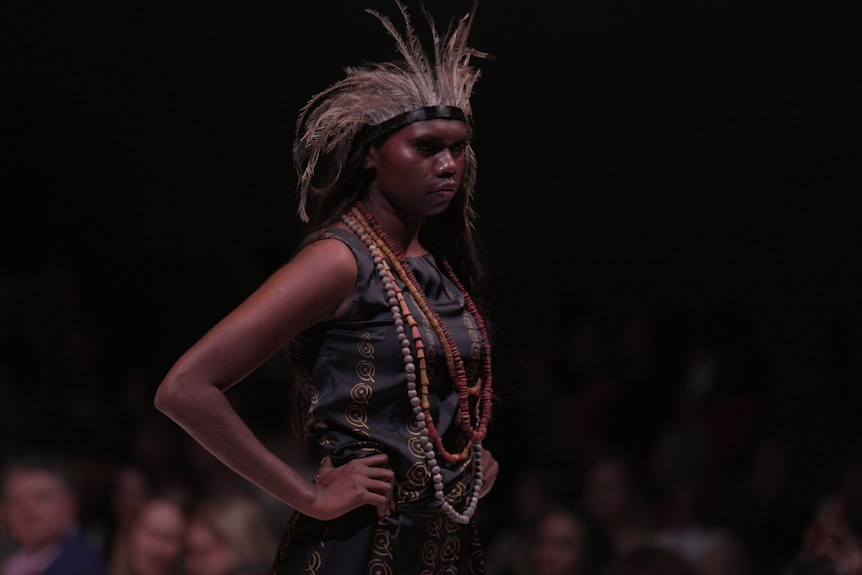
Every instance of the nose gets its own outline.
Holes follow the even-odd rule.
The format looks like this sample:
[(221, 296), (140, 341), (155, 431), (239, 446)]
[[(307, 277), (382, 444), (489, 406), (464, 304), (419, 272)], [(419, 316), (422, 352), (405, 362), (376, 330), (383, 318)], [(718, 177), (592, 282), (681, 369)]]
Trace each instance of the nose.
[(448, 149), (444, 149), (437, 156), (436, 168), (437, 172), (440, 176), (450, 176), (457, 172), (457, 162), (452, 152)]

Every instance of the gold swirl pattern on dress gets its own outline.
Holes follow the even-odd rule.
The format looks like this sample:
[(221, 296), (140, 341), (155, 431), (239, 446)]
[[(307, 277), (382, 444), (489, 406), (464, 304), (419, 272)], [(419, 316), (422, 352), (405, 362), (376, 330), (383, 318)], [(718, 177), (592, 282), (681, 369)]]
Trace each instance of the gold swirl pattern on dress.
[(414, 435), (419, 435), (421, 430), (418, 426), (418, 421), (414, 418), (408, 418), (406, 422), (406, 429), (409, 434)]
[(470, 335), (471, 339), (480, 337), (480, 335), (476, 329), (476, 325), (473, 317), (466, 308), (463, 315), (463, 320), (465, 325), (471, 333)]
[(311, 371), (307, 363), (300, 361), (296, 361), (294, 364), (294, 371), (297, 381), (306, 382), (312, 381)]
[(370, 399), (373, 394), (373, 389), (368, 383), (362, 382), (357, 383), (351, 388), (350, 393), (351, 398), (355, 403), (367, 405), (370, 403)]
[(460, 551), (460, 541), (457, 537), (449, 536), (444, 541), (440, 550), (440, 556), (442, 560), (448, 562), (457, 559)]
[(368, 563), (366, 571), (367, 575), (395, 575), (391, 565), (380, 559), (371, 559)]
[(304, 391), (305, 395), (308, 399), (310, 405), (316, 405), (319, 400), (319, 391), (317, 387), (311, 384), (309, 384), (304, 386)]
[[(373, 380), (376, 368), (372, 362), (362, 359), (356, 365), (355, 372), (360, 381), (353, 386), (350, 391), (350, 396), (354, 404), (346, 408), (344, 416), (355, 432), (361, 432), (365, 437), (369, 437), (368, 415), (366, 410), (359, 405), (368, 405), (374, 390), (370, 384)], [(373, 358), (374, 348), (370, 341), (370, 333), (366, 330), (362, 330), (359, 335), (360, 339), (357, 345), (357, 349), (361, 357), (368, 358)]]
[(421, 559), (424, 564), (430, 566), (434, 566), (438, 555), (438, 548), (436, 540), (427, 540), (422, 548)]
[(446, 500), (450, 503), (453, 504), (459, 503), (465, 499), (466, 488), (466, 484), (459, 480), (451, 490), (447, 493), (445, 495)]
[(459, 307), (464, 307), (464, 301), (460, 292), (451, 290), (448, 284), (444, 283), (443, 290), (452, 302), (457, 303)]
[(319, 551), (315, 550), (310, 553), (308, 557), (308, 561), (305, 572), (309, 575), (313, 575), (317, 573), (320, 569), (322, 565), (322, 559)]
[(354, 406), (352, 405), (347, 408), (344, 415), (346, 420), (355, 430), (364, 429), (368, 430), (367, 419), (367, 414), (366, 410), (358, 406)]
[(470, 341), (481, 341), (482, 336), (476, 328), (476, 324), (473, 323), (473, 318), (468, 311), (464, 311), (464, 324), (467, 328), (467, 332), (470, 336)]
[(359, 353), (362, 357), (369, 358), (373, 358), (374, 348), (373, 344), (369, 341), (363, 339), (359, 341), (357, 345), (357, 349)]
[(474, 551), (469, 556), (470, 573), (474, 574), (479, 573), (486, 573), (486, 568), (483, 551), (481, 548), (482, 543), (476, 532), (474, 532), (471, 542)]
[(435, 538), (439, 537), (441, 535), (444, 521), (452, 522), (444, 514), (438, 513), (433, 517), (428, 520), (426, 524), (426, 528), (429, 535)]
[(397, 501), (399, 503), (411, 503), (420, 500), (421, 492), (417, 490), (403, 487), (399, 487)]
[(476, 360), (481, 359), (482, 353), (482, 339), (481, 334), (478, 330), (473, 317), (467, 309), (465, 308), (462, 318), (471, 342), (470, 347), (470, 357)]
[(424, 462), (425, 454), (422, 441), (420, 437), (410, 437), (407, 442), (407, 447), (410, 453)]
[(438, 347), (438, 339), (431, 323), (426, 316), (422, 313), (422, 325), (425, 331), (425, 337), (423, 338), (426, 343), (426, 355), (429, 364), (433, 364), (435, 359)]
[[(373, 382), (376, 370), (374, 363), (372, 361), (360, 360), (356, 366), (356, 376), (363, 382)], [(358, 347), (362, 347), (361, 343)]]
[(417, 461), (409, 467), (406, 474), (406, 478), (411, 486), (419, 488), (425, 486), (430, 478), (430, 473), (426, 464), (422, 461)]
[(480, 341), (475, 340), (471, 342), (470, 349), (470, 357), (475, 360), (479, 360), (481, 358), (482, 350), (482, 346)]
[(391, 543), (391, 539), (388, 532), (375, 529), (372, 540), (372, 550), (375, 556), (390, 558), (392, 558)]
[(443, 525), (446, 533), (452, 534), (459, 533), (463, 527), (457, 523), (446, 515)]

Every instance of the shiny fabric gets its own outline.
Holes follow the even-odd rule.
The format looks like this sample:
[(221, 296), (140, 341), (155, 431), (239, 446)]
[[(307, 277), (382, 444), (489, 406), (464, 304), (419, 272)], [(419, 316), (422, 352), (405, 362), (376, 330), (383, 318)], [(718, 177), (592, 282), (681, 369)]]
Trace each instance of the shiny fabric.
[[(485, 572), (482, 550), (474, 522), (459, 525), (440, 512), (406, 392), (405, 366), (389, 303), (366, 246), (350, 232), (332, 228), (309, 240), (336, 238), (348, 245), (356, 256), (359, 269), (356, 296), (351, 310), (340, 319), (316, 326), (303, 334), (288, 349), (298, 384), (309, 399), (319, 443), (336, 467), (354, 458), (385, 451), (397, 479), (396, 497), (397, 509), (389, 518), (379, 521), (372, 507), (362, 508), (334, 521), (321, 522), (297, 513), (288, 524), (271, 573), (281, 575), (404, 575), (480, 575)], [(480, 373), (482, 341), (474, 319), (466, 309), (462, 294), (438, 267), (432, 255), (407, 259), (430, 304), (450, 331), (462, 355), (470, 385)], [(457, 422), (457, 397), (440, 344), (429, 321), (404, 288), (409, 305), (421, 329), (426, 348), (432, 416), (449, 452), (463, 448)], [(472, 459), (452, 466), (439, 458), (447, 501), (462, 512), (474, 485)]]

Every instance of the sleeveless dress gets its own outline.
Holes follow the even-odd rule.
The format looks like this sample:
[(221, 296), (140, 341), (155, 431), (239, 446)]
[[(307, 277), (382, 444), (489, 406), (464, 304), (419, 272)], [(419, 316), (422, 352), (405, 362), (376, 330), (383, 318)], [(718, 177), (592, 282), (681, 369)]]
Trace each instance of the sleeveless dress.
[[(404, 360), (382, 282), (365, 245), (349, 231), (331, 227), (307, 241), (335, 237), (350, 247), (356, 257), (359, 271), (352, 309), (340, 319), (312, 327), (295, 340), (288, 348), (296, 380), (308, 398), (316, 428), (321, 429), (317, 440), (336, 467), (354, 458), (385, 451), (396, 476), (396, 508), (388, 518), (378, 519), (374, 508), (366, 505), (332, 521), (321, 521), (295, 512), (287, 525), (273, 564), (272, 575), (482, 575), (485, 571), (483, 551), (474, 521), (460, 525), (440, 510), (407, 395)], [(407, 259), (427, 299), (451, 333), (461, 352), (469, 384), (474, 384), (481, 370), (481, 335), (459, 289), (442, 273), (431, 254)], [(405, 288), (405, 297), (421, 328), (426, 350), (432, 416), (448, 452), (462, 451), (457, 420), (458, 400), (440, 343), (430, 323)], [(438, 459), (442, 471), (446, 498), (458, 512), (463, 510), (473, 490), (474, 470), (471, 458), (457, 465)]]

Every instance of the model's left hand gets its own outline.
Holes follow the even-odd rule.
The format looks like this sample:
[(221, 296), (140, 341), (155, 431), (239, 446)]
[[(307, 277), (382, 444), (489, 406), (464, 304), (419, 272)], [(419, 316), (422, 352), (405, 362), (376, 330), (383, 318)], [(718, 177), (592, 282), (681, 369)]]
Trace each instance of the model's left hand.
[(497, 477), (499, 470), (499, 464), (490, 451), (486, 449), (482, 449), (482, 456), (483, 485), (479, 493), (480, 498), (488, 494), (492, 489)]

